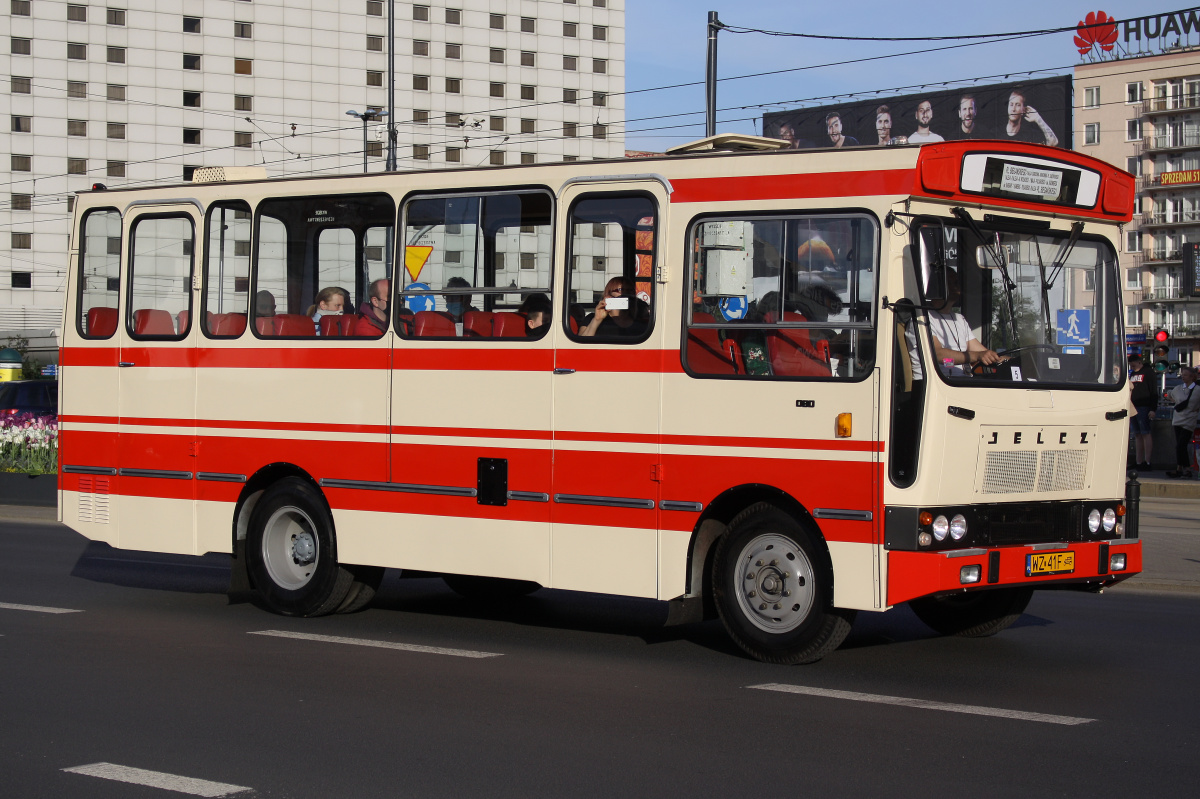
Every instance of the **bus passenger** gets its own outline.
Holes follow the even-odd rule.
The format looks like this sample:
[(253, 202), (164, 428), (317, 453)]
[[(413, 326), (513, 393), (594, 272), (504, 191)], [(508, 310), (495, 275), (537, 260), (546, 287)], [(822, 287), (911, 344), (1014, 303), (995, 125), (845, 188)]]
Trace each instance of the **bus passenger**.
[(276, 301), (272, 293), (267, 290), (261, 290), (257, 292), (255, 300), (255, 316), (258, 318), (272, 317), (276, 315)]
[[(472, 305), (473, 295), (453, 294), (455, 295), (446, 295), (446, 304), (447, 312), (453, 317), (456, 324), (462, 324), (464, 315), (468, 312), (480, 310)], [(446, 288), (472, 288), (471, 284), (463, 278), (458, 276), (449, 278), (446, 284)]]
[(359, 316), (355, 321), (353, 329), (353, 335), (370, 335), (374, 336), (386, 332), (388, 324), (388, 306), (390, 295), (390, 280), (386, 278), (374, 280), (370, 285), (368, 291), (368, 299), (360, 305)]
[(533, 338), (537, 338), (544, 334), (542, 328), (549, 324), (552, 313), (552, 307), (550, 299), (544, 293), (534, 293), (525, 298), (517, 312), (526, 318), (526, 336)]
[[(622, 337), (626, 338), (639, 337), (645, 333), (649, 320), (649, 307), (636, 296), (633, 282), (629, 277), (619, 276), (611, 279), (607, 282), (604, 292), (604, 296), (597, 305), (593, 314), (588, 317), (579, 331), (579, 336)], [(612, 309), (608, 307), (610, 298), (617, 300)]]
[(345, 298), (348, 294), (345, 289), (338, 287), (326, 287), (319, 292), (313, 305), (308, 308), (306, 314), (313, 319), (317, 335), (320, 335), (320, 318), (327, 315), (342, 315), (345, 305)]

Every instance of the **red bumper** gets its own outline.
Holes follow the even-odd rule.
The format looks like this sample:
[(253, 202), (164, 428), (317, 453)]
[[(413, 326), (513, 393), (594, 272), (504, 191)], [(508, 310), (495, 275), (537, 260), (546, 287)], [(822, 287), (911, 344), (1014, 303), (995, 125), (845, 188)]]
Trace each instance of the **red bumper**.
[[(892, 551), (888, 553), (888, 573), (887, 600), (890, 606), (919, 597), (942, 592), (1020, 584), (1034, 586), (1062, 583), (1089, 583), (1095, 585), (1111, 585), (1137, 573), (1142, 570), (1142, 549), (1140, 539), (1121, 539), (1107, 542), (1072, 543), (1049, 551), (1071, 551), (1075, 553), (1075, 567), (1073, 573), (1044, 576), (1028, 576), (1026, 572), (1027, 554), (1046, 550), (1045, 546), (1017, 546), (978, 550), (930, 552)], [(981, 578), (978, 583), (963, 585), (960, 577), (963, 566), (979, 565)], [(1126, 569), (1116, 572), (1110, 572), (1108, 560), (1117, 553), (1126, 554)], [(1101, 563), (1105, 544), (1109, 557)], [(998, 563), (992, 567), (993, 556), (998, 554)]]

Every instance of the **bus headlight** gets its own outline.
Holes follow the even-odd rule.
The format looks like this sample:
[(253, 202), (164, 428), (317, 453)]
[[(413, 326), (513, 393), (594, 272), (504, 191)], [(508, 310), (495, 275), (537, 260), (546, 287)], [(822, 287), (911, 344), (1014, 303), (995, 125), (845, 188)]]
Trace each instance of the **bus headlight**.
[(1116, 525), (1116, 512), (1111, 508), (1109, 508), (1104, 511), (1102, 518), (1103, 529), (1107, 532), (1112, 532)]
[(966, 535), (967, 529), (967, 522), (965, 518), (962, 514), (957, 514), (951, 519), (949, 529), (951, 537), (955, 540), (960, 540)]
[(944, 541), (949, 530), (949, 522), (944, 515), (938, 515), (934, 520), (932, 526), (933, 536), (939, 541)]
[(1110, 572), (1126, 571), (1127, 562), (1125, 553), (1115, 553), (1110, 556)]
[(1101, 522), (1101, 514), (1099, 510), (1094, 509), (1089, 513), (1088, 520), (1088, 528), (1093, 534), (1099, 530)]
[(981, 565), (969, 565), (961, 567), (960, 572), (960, 584), (966, 584), (979, 583), (981, 576)]

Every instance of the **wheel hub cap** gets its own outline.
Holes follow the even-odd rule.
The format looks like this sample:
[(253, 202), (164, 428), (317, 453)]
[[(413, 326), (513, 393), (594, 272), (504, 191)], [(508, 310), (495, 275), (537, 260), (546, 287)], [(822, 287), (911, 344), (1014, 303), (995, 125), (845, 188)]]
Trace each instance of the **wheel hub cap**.
[(275, 511), (266, 522), (262, 539), (262, 558), (271, 579), (275, 584), (287, 590), (300, 590), (310, 581), (318, 566), (320, 555), (320, 549), (313, 521), (303, 510), (294, 506), (284, 506)]
[(788, 537), (776, 534), (766, 534), (749, 541), (739, 555), (740, 578), (734, 587), (740, 608), (747, 619), (758, 628), (771, 633), (785, 633), (795, 629), (807, 619), (812, 609), (814, 598), (812, 586), (813, 570), (812, 565), (804, 551)]

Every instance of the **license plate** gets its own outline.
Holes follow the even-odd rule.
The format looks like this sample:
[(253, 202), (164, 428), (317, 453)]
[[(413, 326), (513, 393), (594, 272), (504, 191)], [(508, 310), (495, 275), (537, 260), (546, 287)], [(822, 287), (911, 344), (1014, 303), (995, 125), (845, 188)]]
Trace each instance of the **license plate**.
[(1027, 576), (1037, 576), (1073, 573), (1075, 565), (1075, 553), (1070, 551), (1032, 553), (1027, 555), (1027, 565), (1026, 572)]

